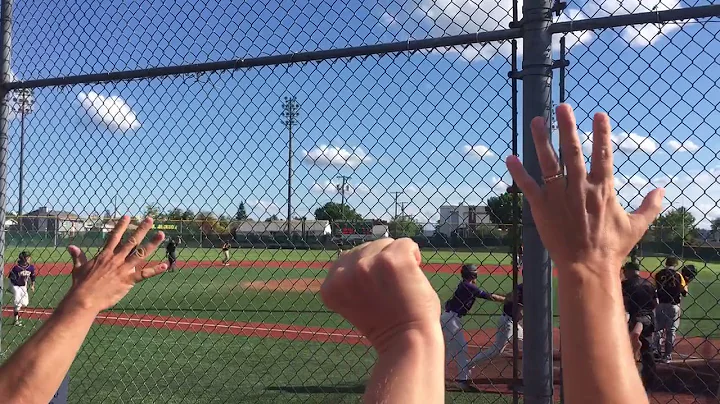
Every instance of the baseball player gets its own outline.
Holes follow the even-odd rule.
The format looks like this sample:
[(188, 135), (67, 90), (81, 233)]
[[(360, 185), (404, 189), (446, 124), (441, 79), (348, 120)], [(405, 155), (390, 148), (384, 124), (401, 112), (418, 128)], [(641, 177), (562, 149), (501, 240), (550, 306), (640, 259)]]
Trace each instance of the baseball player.
[(621, 284), (625, 309), (628, 316), (628, 326), (632, 339), (639, 338), (640, 344), (641, 377), (647, 389), (656, 378), (653, 350), (653, 338), (655, 327), (655, 309), (658, 305), (656, 287), (649, 281), (640, 277), (640, 266), (632, 261), (623, 265), (624, 279)]
[(168, 259), (168, 271), (171, 272), (175, 271), (177, 257), (176, 253), (177, 247), (181, 242), (180, 236), (175, 238), (171, 238), (166, 246), (166, 256)]
[[(666, 267), (659, 271), (655, 277), (658, 299), (659, 303), (655, 311), (656, 323), (656, 329), (655, 340), (656, 348), (659, 352), (661, 359), (664, 363), (669, 363), (673, 352), (676, 334), (680, 324), (681, 310), (680, 304), (683, 297), (688, 294), (687, 284), (683, 276), (676, 270), (679, 263), (676, 257), (671, 256), (666, 258)], [(660, 343), (660, 333), (664, 334), (664, 350), (661, 350)]]
[(462, 279), (453, 295), (445, 304), (444, 312), (441, 316), (441, 324), (446, 346), (446, 364), (454, 360), (457, 366), (458, 372), (456, 379), (459, 388), (463, 390), (474, 390), (470, 384), (469, 379), (470, 374), (468, 366), (469, 358), (467, 343), (464, 333), (461, 318), (469, 312), (477, 298), (500, 302), (506, 300), (503, 296), (492, 294), (480, 289), (476, 285), (478, 275), (477, 266), (469, 264), (462, 265), (461, 272)]
[[(521, 282), (514, 291), (509, 293), (504, 299), (503, 311), (498, 320), (497, 325), (497, 329), (494, 342), (488, 349), (484, 349), (472, 358), (469, 365), (472, 368), (484, 362), (492, 359), (502, 354), (513, 337), (514, 327), (514, 323), (522, 321), (523, 295), (523, 285)], [(518, 323), (518, 339), (523, 341), (523, 327)], [(517, 298), (518, 309), (516, 314), (513, 300)]]
[(223, 264), (224, 266), (228, 266), (229, 265), (230, 257), (230, 243), (225, 241), (222, 247), (223, 260)]
[(33, 293), (35, 289), (36, 274), (35, 267), (30, 262), (30, 254), (24, 251), (20, 253), (17, 264), (13, 267), (8, 276), (11, 284), (11, 291), (14, 297), (14, 325), (18, 326), (22, 326), (20, 319), (20, 312), (22, 308), (29, 306), (29, 296), (27, 288), (28, 282)]

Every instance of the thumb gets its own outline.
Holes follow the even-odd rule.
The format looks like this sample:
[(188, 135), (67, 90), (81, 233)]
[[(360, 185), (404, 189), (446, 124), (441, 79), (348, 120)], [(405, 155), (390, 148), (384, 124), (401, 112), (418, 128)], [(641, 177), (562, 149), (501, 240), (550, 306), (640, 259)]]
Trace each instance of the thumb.
[(665, 194), (665, 190), (663, 188), (659, 188), (652, 191), (646, 196), (638, 209), (634, 211), (631, 215), (633, 219), (633, 224), (637, 233), (643, 234), (652, 223), (656, 219), (662, 208), (662, 200)]
[(77, 246), (72, 245), (68, 247), (68, 251), (72, 259), (73, 267), (76, 268), (81, 266), (87, 263), (87, 259), (83, 251)]

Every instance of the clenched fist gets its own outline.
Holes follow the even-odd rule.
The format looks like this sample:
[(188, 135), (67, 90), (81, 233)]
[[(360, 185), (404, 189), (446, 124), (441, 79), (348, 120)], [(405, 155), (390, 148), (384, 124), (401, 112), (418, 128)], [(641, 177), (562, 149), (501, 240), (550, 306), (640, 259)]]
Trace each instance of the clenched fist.
[(361, 245), (341, 255), (337, 261), (333, 263), (320, 291), (323, 302), (331, 310), (341, 315), (351, 323), (372, 343), (376, 350), (381, 351), (395, 339), (407, 333), (416, 331), (432, 333), (439, 332), (439, 322), (440, 310), (439, 298), (420, 267), (421, 257), (417, 244), (409, 239), (397, 239), (385, 238)]

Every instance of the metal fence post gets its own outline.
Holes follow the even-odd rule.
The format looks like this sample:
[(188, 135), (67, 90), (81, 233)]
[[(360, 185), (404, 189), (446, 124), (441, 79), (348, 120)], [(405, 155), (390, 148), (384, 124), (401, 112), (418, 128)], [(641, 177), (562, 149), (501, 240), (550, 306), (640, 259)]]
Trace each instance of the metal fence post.
[[(0, 282), (0, 308), (4, 302), (3, 295), (5, 283), (4, 278), (4, 274), (6, 234), (5, 230), (6, 210), (7, 180), (6, 182), (8, 151), (9, 107), (8, 101), (6, 84), (9, 80), (11, 72), (10, 65), (11, 52), (12, 6), (12, 0), (1, 0), (0, 5), (0, 21), (2, 33), (0, 45), (0, 158), (0, 225), (3, 229), (0, 233), (0, 268), (2, 268), (2, 278)], [(2, 346), (2, 320), (0, 323), (0, 357), (4, 356)], [(2, 316), (0, 313), (0, 320)]]
[[(524, 318), (525, 333), (523, 354), (524, 402), (528, 404), (551, 404), (553, 397), (553, 370), (552, 273), (548, 254), (541, 241), (531, 214), (529, 204), (523, 199), (523, 237), (524, 267), (523, 272), (525, 313)], [(523, 159), (525, 168), (536, 181), (540, 182), (542, 176), (530, 129), (531, 120), (538, 115), (544, 117), (549, 130), (552, 104), (551, 93), (552, 63), (551, 42), (552, 36), (549, 30), (551, 23), (551, 0), (527, 0), (524, 5), (523, 16)]]

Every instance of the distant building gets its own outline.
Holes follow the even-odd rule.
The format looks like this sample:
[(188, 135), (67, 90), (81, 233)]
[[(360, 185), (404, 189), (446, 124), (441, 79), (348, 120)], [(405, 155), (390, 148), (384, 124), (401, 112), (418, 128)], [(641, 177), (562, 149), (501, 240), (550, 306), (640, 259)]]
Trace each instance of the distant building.
[[(231, 223), (230, 227), (230, 231), (240, 236), (254, 235), (261, 236), (273, 236), (287, 233), (287, 221), (272, 221), (268, 222), (264, 221), (245, 220)], [(330, 222), (326, 220), (292, 220), (290, 224), (292, 234), (317, 237), (331, 234), (331, 229)]]
[(443, 205), (439, 209), (440, 219), (436, 228), (436, 232), (449, 237), (455, 232), (463, 236), (468, 234), (474, 232), (477, 227), (492, 224), (487, 208), (484, 206), (474, 206), (462, 205), (458, 206), (450, 205)]
[(389, 237), (389, 224), (381, 220), (371, 220), (350, 221), (335, 221), (333, 224), (333, 237), (336, 242), (340, 244), (349, 244), (353, 245), (365, 242), (379, 239)]
[(84, 225), (86, 220), (73, 213), (61, 211), (48, 210), (45, 206), (22, 215), (21, 220), (23, 231), (31, 233), (72, 233), (85, 231)]

